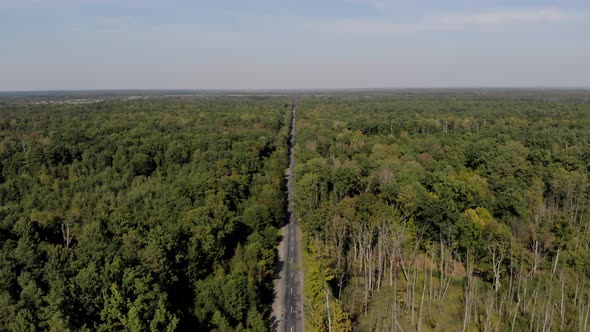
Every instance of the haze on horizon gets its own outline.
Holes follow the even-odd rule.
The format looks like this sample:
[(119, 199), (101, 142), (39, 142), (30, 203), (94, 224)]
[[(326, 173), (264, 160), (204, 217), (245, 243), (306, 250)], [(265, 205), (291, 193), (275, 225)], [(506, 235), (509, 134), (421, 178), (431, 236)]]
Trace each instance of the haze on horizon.
[(278, 89), (438, 87), (590, 87), (590, 2), (581, 0), (524, 0), (442, 1), (430, 0), (406, 1), (369, 0), (201, 1), (175, 0), (0, 0), (0, 91), (91, 89)]

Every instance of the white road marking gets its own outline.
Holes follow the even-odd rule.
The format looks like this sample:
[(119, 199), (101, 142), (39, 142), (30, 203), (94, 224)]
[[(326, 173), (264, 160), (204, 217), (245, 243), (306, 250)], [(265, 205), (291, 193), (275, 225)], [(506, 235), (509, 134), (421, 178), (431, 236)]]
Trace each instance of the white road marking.
[(291, 314), (293, 311), (293, 307), (291, 305), (290, 309), (291, 307)]
[(293, 294), (293, 288), (290, 289), (291, 295)]

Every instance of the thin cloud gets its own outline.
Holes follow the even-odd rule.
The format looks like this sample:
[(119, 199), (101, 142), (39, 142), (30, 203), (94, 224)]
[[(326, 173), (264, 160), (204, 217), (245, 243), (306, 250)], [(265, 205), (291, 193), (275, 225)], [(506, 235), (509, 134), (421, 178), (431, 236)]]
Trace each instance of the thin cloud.
[(91, 31), (108, 39), (128, 39), (136, 42), (140, 41), (145, 45), (154, 45), (164, 46), (168, 48), (179, 48), (188, 49), (198, 47), (201, 45), (207, 45), (207, 47), (215, 47), (232, 48), (252, 45), (256, 43), (262, 43), (263, 39), (256, 34), (245, 31), (234, 31), (230, 29), (226, 29), (222, 26), (218, 25), (213, 26), (199, 23), (152, 23), (128, 17), (100, 17), (95, 20), (95, 25), (89, 28), (85, 27)]
[(558, 23), (578, 21), (587, 19), (584, 15), (566, 12), (556, 9), (539, 9), (531, 11), (509, 11), (466, 14), (426, 16), (416, 22), (406, 23), (400, 23), (385, 21), (380, 21), (349, 19), (326, 21), (309, 21), (305, 23), (306, 27), (317, 31), (328, 32), (338, 32), (358, 34), (380, 34), (384, 35), (397, 34), (403, 34), (436, 31), (463, 30), (477, 28), (489, 28), (535, 24)]
[(554, 9), (542, 9), (533, 11), (507, 12), (500, 12), (486, 13), (462, 16), (458, 16), (436, 17), (430, 20), (433, 26), (450, 27), (455, 27), (459, 28), (473, 26), (489, 26), (509, 24), (543, 23), (572, 21), (581, 18), (579, 15), (567, 13)]

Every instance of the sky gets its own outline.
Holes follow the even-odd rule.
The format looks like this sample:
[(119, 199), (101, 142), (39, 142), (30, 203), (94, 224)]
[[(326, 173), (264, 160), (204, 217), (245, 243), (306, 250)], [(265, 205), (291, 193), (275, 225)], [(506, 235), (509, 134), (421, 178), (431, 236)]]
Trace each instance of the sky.
[(382, 0), (160, 0), (0, 0), (0, 91), (111, 89), (274, 89), (471, 87), (590, 87), (590, 0), (416, 0), (412, 1)]

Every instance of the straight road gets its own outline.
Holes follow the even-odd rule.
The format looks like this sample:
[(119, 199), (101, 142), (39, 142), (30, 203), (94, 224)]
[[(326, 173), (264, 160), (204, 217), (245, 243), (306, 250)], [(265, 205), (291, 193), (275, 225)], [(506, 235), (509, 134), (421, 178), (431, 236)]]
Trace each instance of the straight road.
[(299, 227), (295, 221), (293, 210), (295, 151), (295, 128), (296, 108), (295, 99), (291, 106), (291, 116), (289, 150), (290, 159), (287, 175), (288, 205), (288, 223), (282, 227), (281, 231), (282, 239), (279, 245), (279, 278), (275, 280), (275, 300), (273, 304), (273, 316), (275, 320), (274, 331), (299, 332), (304, 331), (303, 318), (303, 272), (301, 268), (301, 232)]

